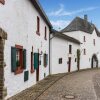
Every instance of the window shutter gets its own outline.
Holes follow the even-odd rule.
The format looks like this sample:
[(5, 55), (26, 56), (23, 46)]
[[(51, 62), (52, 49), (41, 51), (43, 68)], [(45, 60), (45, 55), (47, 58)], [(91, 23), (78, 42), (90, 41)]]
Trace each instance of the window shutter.
[(28, 81), (29, 77), (29, 71), (25, 71), (24, 74), (24, 82)]
[(44, 67), (46, 67), (46, 54), (44, 54)]
[(39, 54), (38, 53), (34, 53), (34, 69), (38, 69), (39, 65)]
[(26, 49), (24, 49), (23, 52), (23, 68), (26, 69)]
[(46, 54), (46, 67), (48, 64), (48, 54)]
[(15, 72), (17, 68), (16, 61), (16, 48), (15, 47), (11, 47), (11, 71), (14, 72)]

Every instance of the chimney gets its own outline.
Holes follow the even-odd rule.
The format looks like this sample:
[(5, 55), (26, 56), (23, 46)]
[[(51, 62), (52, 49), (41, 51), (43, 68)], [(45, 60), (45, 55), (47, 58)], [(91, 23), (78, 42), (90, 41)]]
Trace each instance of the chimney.
[(88, 16), (86, 15), (84, 15), (84, 20), (88, 21)]

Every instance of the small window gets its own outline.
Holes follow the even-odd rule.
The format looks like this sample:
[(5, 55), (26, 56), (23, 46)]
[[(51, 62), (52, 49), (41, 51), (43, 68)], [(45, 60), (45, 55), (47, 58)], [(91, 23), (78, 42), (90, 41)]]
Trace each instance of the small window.
[(44, 54), (44, 67), (47, 67), (48, 63), (48, 54)]
[(86, 55), (86, 49), (84, 49), (84, 55)]
[(47, 27), (45, 25), (45, 35), (44, 39), (47, 40)]
[(62, 64), (62, 58), (59, 58), (59, 64)]
[(37, 30), (36, 32), (39, 36), (40, 34), (40, 19), (37, 15)]
[(95, 47), (95, 39), (93, 39), (93, 43)]
[(69, 54), (72, 54), (72, 45), (69, 45)]
[(11, 47), (11, 71), (15, 73), (15, 74), (19, 74), (23, 72), (24, 69), (26, 69), (26, 49), (23, 49), (23, 47), (19, 45), (15, 45), (15, 47)]
[(77, 60), (77, 58), (75, 58), (75, 63)]
[(84, 35), (84, 42), (86, 42), (86, 37)]

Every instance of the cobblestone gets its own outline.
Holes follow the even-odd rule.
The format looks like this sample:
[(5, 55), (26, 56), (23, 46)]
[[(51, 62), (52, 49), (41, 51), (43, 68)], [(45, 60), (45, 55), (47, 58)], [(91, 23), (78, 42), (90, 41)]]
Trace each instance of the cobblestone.
[[(61, 74), (49, 76), (42, 81), (40, 82), (36, 85), (28, 89), (26, 89), (26, 90), (11, 98), (8, 100), (100, 100), (100, 69), (93, 69), (91, 70), (87, 70), (73, 73), (69, 74)], [(68, 96), (74, 96), (74, 99), (69, 99), (65, 98)]]

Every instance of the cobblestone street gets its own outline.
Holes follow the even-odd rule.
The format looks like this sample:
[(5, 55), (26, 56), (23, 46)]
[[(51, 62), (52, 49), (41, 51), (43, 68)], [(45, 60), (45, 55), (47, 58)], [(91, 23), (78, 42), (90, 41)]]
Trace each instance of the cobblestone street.
[[(94, 69), (96, 70), (90, 70), (74, 73), (67, 75), (58, 81), (51, 87), (42, 94), (38, 99), (39, 100), (100, 100), (100, 69), (98, 70)], [(67, 96), (73, 96), (76, 98), (72, 99), (70, 99), (64, 98)]]
[[(21, 93), (20, 93), (12, 98), (8, 99), (11, 100), (100, 100), (100, 69), (95, 69), (91, 70), (87, 70), (78, 72), (76, 72), (69, 74), (61, 74), (50, 76), (44, 80), (40, 82), (36, 85), (32, 87), (31, 88), (26, 90)], [(70, 96), (74, 98), (71, 99), (67, 99), (67, 95), (69, 98)]]

